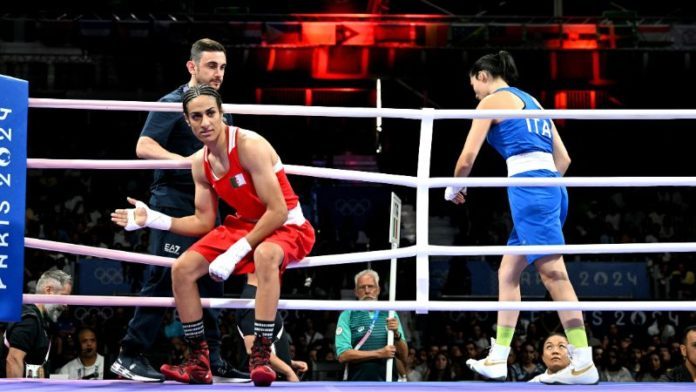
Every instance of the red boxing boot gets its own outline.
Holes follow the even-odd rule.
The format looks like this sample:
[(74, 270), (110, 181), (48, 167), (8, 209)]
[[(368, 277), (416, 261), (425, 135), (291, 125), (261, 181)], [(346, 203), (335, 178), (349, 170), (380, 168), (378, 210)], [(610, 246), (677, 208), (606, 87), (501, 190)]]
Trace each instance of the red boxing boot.
[(180, 382), (190, 384), (213, 384), (213, 379), (210, 364), (208, 345), (206, 341), (201, 341), (198, 343), (191, 343), (190, 348), (191, 352), (188, 359), (180, 365), (169, 365), (165, 364), (161, 366), (160, 371), (166, 378)]
[(272, 382), (276, 380), (276, 372), (270, 367), (270, 357), (272, 340), (261, 336), (257, 335), (253, 344), (250, 359), (250, 376), (255, 386), (270, 386)]

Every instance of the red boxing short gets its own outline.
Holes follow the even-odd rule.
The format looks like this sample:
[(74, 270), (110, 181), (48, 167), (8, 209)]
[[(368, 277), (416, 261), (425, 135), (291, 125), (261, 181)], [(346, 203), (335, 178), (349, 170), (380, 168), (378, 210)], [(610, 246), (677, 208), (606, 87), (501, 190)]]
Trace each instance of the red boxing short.
[[(235, 216), (229, 214), (225, 219), (223, 224), (214, 229), (195, 243), (189, 249), (200, 254), (210, 263), (219, 255), (227, 250), (230, 246), (250, 232), (254, 228), (255, 223), (242, 220)], [(305, 220), (302, 225), (288, 224), (280, 227), (262, 241), (275, 243), (281, 247), (284, 253), (284, 257), (280, 269), (281, 274), (289, 263), (302, 260), (310, 253), (315, 241), (315, 232), (309, 221)], [(256, 272), (253, 260), (253, 249), (235, 267), (233, 274), (238, 275)]]

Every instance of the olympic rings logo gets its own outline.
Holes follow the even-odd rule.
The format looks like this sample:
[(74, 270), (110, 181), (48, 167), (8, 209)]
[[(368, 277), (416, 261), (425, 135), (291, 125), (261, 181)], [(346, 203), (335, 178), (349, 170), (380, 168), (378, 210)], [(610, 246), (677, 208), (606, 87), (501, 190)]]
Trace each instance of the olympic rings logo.
[(371, 207), (372, 202), (368, 199), (364, 198), (362, 199), (338, 199), (334, 202), (334, 206), (339, 213), (344, 216), (351, 215), (356, 215), (361, 216), (366, 214)]
[(94, 270), (94, 277), (102, 284), (114, 284), (118, 285), (124, 283), (124, 278), (122, 272), (120, 268), (107, 268), (99, 267)]
[(100, 308), (96, 307), (76, 307), (73, 313), (75, 318), (82, 322), (89, 316), (97, 316), (101, 320), (107, 320), (113, 317), (114, 313), (113, 309), (109, 307), (104, 307)]

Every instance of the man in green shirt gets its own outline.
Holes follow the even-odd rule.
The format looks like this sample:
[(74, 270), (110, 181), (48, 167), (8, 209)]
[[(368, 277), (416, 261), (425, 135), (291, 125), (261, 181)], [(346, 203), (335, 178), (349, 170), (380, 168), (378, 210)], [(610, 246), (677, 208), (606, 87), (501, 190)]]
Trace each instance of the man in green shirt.
[[(376, 311), (346, 310), (340, 314), (337, 325), (335, 342), (336, 346), (336, 352), (339, 362), (346, 366), (345, 380), (352, 381), (385, 381), (387, 359), (394, 358), (405, 362), (408, 355), (408, 349), (405, 336), (398, 315), (393, 318), (388, 318), (388, 311)], [(377, 300), (380, 294), (379, 277), (375, 271), (369, 269), (359, 272), (355, 277), (355, 295), (360, 300)], [(394, 331), (394, 345), (387, 345), (387, 334), (388, 330)], [(395, 370), (393, 377), (394, 381), (398, 375)], [(396, 362), (392, 368), (397, 369)]]

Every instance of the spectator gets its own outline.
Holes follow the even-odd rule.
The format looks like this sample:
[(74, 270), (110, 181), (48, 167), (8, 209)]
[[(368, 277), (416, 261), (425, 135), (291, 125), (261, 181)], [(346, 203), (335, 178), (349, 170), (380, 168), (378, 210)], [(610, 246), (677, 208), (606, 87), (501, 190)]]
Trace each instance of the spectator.
[(311, 347), (321, 343), (323, 341), (324, 337), (320, 332), (315, 330), (314, 321), (310, 318), (305, 319), (305, 330), (304, 335), (308, 346)]
[(646, 382), (659, 381), (665, 372), (665, 367), (662, 362), (660, 356), (655, 352), (651, 352), (648, 356), (646, 363), (642, 365), (642, 369), (640, 373), (636, 377), (638, 381)]
[[(340, 363), (345, 364), (346, 368), (344, 379), (352, 381), (386, 381), (386, 359), (397, 357), (405, 363), (408, 355), (408, 349), (398, 315), (395, 312), (395, 318), (388, 318), (388, 313), (380, 311), (355, 311), (347, 310), (340, 314), (336, 330), (336, 352)], [(378, 274), (370, 269), (359, 272), (355, 277), (355, 296), (362, 301), (378, 299), (380, 291)], [(387, 345), (387, 330), (394, 331), (394, 345)], [(393, 380), (397, 379), (398, 375), (393, 375)]]
[(423, 381), (423, 375), (420, 371), (416, 369), (416, 363), (417, 359), (416, 356), (417, 352), (414, 348), (410, 348), (408, 357), (405, 365), (406, 369), (407, 381), (412, 382), (418, 382)]
[[(476, 345), (473, 341), (469, 340), (464, 344), (465, 352), (461, 360), (463, 365), (464, 365), (468, 359), (479, 359), (480, 352)], [(478, 380), (480, 379), (479, 375), (468, 367), (468, 366), (460, 366), (462, 372), (458, 375), (458, 379), (463, 380)]]
[(427, 351), (424, 349), (420, 349), (416, 351), (416, 356), (414, 364), (414, 370), (421, 374), (421, 379), (423, 379), (428, 370), (429, 357)]
[(97, 352), (97, 344), (96, 333), (90, 328), (84, 327), (78, 333), (79, 353), (78, 357), (67, 363), (56, 372), (62, 374), (68, 375), (68, 379), (104, 379), (104, 357)]
[(519, 361), (513, 364), (510, 369), (509, 380), (514, 381), (528, 381), (543, 373), (544, 369), (538, 361), (538, 355), (535, 346), (528, 342), (523, 345)]
[(684, 361), (681, 365), (667, 371), (660, 379), (660, 381), (679, 382), (696, 382), (696, 326), (691, 326), (685, 330), (680, 348)]
[(622, 364), (618, 355), (617, 349), (611, 347), (606, 353), (605, 364), (604, 369), (600, 373), (600, 378), (602, 381), (619, 382), (631, 382), (635, 381), (631, 375), (630, 371)]
[(643, 372), (643, 368), (646, 366), (646, 361), (644, 357), (643, 352), (640, 348), (636, 347), (628, 347), (629, 356), (628, 358), (627, 367), (631, 373), (633, 377), (637, 380), (639, 374)]
[(551, 375), (569, 367), (570, 361), (567, 338), (561, 334), (552, 334), (544, 341), (542, 349), (542, 360), (547, 368), (544, 373), (536, 376), (528, 382), (541, 382), (541, 378), (545, 376)]
[(454, 381), (454, 372), (453, 372), (450, 360), (447, 356), (446, 352), (441, 352), (436, 355), (435, 360), (430, 366), (426, 379), (428, 381)]

